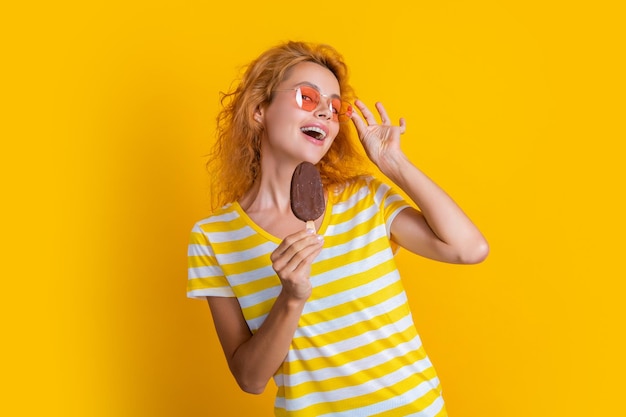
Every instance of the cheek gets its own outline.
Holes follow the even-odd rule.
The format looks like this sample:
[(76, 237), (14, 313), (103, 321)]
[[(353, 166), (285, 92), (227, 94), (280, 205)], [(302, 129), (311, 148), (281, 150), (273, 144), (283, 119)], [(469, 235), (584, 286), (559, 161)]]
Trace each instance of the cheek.
[(337, 139), (338, 129), (337, 130), (333, 132), (333, 131), (330, 132), (330, 136), (326, 138), (325, 143), (325, 148), (327, 152), (331, 147), (332, 147), (336, 140)]
[(271, 106), (267, 108), (266, 117), (266, 124), (272, 124), (279, 125), (284, 124), (288, 121), (293, 119), (294, 116), (298, 114), (297, 111), (298, 109), (293, 106), (288, 103), (278, 102), (274, 102)]
[(330, 126), (330, 130), (329, 134), (332, 139), (331, 143), (332, 141), (333, 143), (339, 133), (340, 130), (338, 125), (332, 125)]
[(267, 137), (272, 140), (281, 140), (293, 136), (295, 127), (293, 114), (290, 113), (288, 109), (276, 107), (271, 111), (267, 112), (264, 125), (264, 132)]

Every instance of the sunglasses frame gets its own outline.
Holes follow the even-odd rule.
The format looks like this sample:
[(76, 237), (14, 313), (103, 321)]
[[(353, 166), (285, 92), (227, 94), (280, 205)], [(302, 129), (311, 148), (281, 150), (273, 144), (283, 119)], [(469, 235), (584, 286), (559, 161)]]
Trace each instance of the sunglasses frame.
[[(315, 87), (308, 85), (301, 85), (293, 88), (273, 90), (275, 92), (288, 92), (295, 91), (295, 101), (299, 108), (305, 111), (312, 112), (317, 109), (322, 98), (326, 98), (328, 103), (328, 107), (332, 115), (332, 120), (342, 123), (350, 120), (353, 109), (350, 103), (341, 99), (341, 98), (334, 96), (330, 96), (322, 93)], [(304, 96), (310, 97), (312, 100), (313, 105), (310, 110), (305, 109), (306, 103), (303, 99)], [(315, 101), (316, 96), (311, 98), (311, 94), (303, 94), (302, 89), (304, 88), (309, 89), (317, 94), (317, 101)], [(337, 100), (342, 104), (335, 114), (333, 104), (333, 100)], [(341, 113), (341, 109), (346, 108), (345, 112)]]

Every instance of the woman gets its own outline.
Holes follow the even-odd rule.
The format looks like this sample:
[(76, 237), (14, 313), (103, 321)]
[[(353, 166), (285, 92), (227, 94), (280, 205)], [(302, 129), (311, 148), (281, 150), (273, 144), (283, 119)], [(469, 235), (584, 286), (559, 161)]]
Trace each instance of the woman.
[[(451, 263), (480, 263), (488, 254), (488, 245), (479, 231), (449, 196), (408, 160), (400, 148), (400, 135), (405, 132), (405, 121), (394, 127), (380, 102), (376, 104), (381, 124), (362, 101), (353, 101), (361, 116), (345, 102), (353, 96), (342, 57), (329, 46), (289, 42), (268, 50), (249, 65), (238, 87), (224, 98), (225, 106), (218, 118), (218, 140), (211, 160), (217, 163), (219, 208), (194, 226), (190, 240), (188, 297), (207, 299), (227, 362), (240, 387), (248, 393), (261, 393), (272, 376), (278, 387), (274, 413), (279, 416), (364, 415), (446, 416), (439, 381), (417, 334), (394, 260), (396, 244), (424, 257)], [(290, 210), (290, 181), (295, 167), (304, 160), (318, 166), (325, 189), (326, 210), (315, 222), (317, 232), (305, 228)], [(359, 154), (350, 139), (350, 120), (369, 159), (412, 200), (419, 210), (408, 204), (388, 185), (360, 172)]]

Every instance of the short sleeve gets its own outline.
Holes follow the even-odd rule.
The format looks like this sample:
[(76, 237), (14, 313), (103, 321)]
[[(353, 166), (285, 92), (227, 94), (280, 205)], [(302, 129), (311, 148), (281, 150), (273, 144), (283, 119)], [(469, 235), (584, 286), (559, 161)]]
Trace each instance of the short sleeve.
[(374, 195), (375, 202), (379, 207), (382, 213), (385, 223), (387, 237), (390, 238), (391, 234), (391, 225), (396, 216), (404, 209), (410, 207), (410, 206), (403, 197), (393, 188), (377, 179), (372, 179), (370, 183), (370, 187)]
[(218, 263), (214, 252), (206, 235), (199, 224), (195, 224), (191, 232), (188, 248), (188, 270), (187, 297), (192, 298), (202, 298), (209, 296), (234, 297), (235, 295)]

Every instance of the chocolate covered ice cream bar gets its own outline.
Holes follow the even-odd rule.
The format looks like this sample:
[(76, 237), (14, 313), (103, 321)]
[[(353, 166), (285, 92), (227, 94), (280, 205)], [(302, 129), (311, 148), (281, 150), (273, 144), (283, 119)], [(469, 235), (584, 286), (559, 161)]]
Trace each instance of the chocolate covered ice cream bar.
[(295, 169), (292, 177), (290, 194), (292, 211), (297, 218), (305, 222), (307, 228), (315, 231), (314, 221), (324, 213), (325, 205), (323, 187), (320, 175), (318, 169), (312, 164), (308, 162), (302, 162)]

